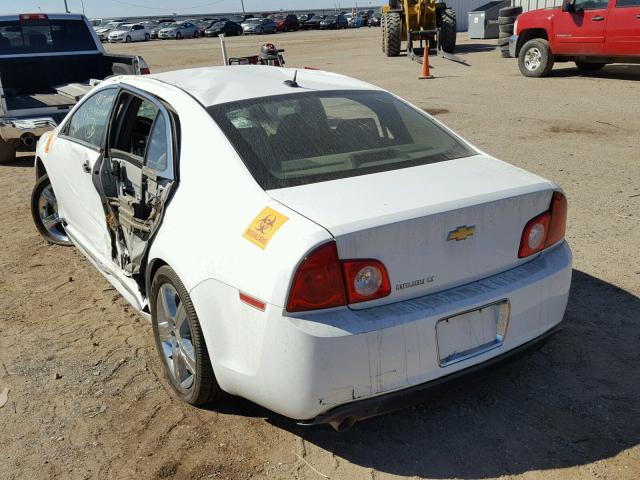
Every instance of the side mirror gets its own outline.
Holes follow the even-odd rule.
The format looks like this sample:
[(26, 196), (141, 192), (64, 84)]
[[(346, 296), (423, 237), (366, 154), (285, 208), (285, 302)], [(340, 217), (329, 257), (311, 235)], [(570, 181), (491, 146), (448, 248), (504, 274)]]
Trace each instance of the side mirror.
[(562, 11), (572, 13), (576, 11), (575, 9), (575, 5), (574, 0), (563, 0), (562, 7)]

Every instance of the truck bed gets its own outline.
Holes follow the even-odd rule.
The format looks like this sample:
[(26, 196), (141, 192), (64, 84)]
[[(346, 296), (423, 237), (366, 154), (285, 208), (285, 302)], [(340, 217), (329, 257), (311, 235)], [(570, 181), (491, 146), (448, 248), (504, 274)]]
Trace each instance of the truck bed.
[(7, 96), (7, 106), (9, 110), (18, 110), (49, 107), (68, 107), (73, 105), (76, 103), (74, 99), (66, 95), (58, 93), (45, 93), (41, 94)]

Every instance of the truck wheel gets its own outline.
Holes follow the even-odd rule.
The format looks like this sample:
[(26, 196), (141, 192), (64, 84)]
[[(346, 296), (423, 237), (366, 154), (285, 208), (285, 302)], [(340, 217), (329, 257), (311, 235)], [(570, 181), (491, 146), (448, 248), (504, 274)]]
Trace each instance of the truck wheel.
[(548, 41), (541, 38), (538, 38), (527, 41), (521, 49), (518, 58), (518, 65), (521, 72), (524, 76), (531, 77), (542, 77), (548, 75), (552, 69), (554, 64), (554, 57), (550, 50)]
[(576, 65), (578, 69), (586, 71), (594, 71), (602, 69), (606, 64), (604, 63), (591, 63), (576, 61)]
[(152, 326), (158, 352), (162, 361), (164, 373), (174, 390), (182, 400), (196, 406), (204, 405), (220, 397), (222, 392), (215, 378), (207, 348), (195, 309), (186, 289), (172, 268), (166, 265), (159, 268), (153, 279), (151, 290), (151, 308)]
[(386, 41), (385, 52), (387, 57), (396, 57), (400, 54), (401, 46), (402, 20), (399, 13), (388, 13), (386, 22)]
[(31, 201), (31, 212), (36, 228), (43, 238), (49, 242), (54, 244), (67, 246), (72, 244), (67, 235), (62, 224), (62, 220), (58, 214), (57, 201), (50, 181), (48, 175), (44, 174), (36, 183), (32, 192)]
[(16, 158), (16, 151), (14, 147), (10, 144), (0, 139), (0, 163), (4, 163), (14, 161)]
[(439, 39), (442, 50), (447, 53), (454, 53), (456, 42), (456, 14), (454, 10), (450, 8), (438, 10), (437, 26), (440, 30), (440, 37)]

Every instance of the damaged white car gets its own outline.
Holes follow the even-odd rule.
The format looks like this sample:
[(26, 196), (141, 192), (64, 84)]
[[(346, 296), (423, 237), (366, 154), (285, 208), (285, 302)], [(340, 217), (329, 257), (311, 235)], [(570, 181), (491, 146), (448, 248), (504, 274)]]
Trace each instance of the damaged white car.
[(339, 75), (317, 71), (285, 69), (260, 65), (183, 70), (141, 77), (117, 77), (104, 82), (84, 98), (54, 131), (43, 136), (38, 145), (31, 210), (38, 230), (51, 243), (75, 244), (136, 309), (150, 318), (168, 380), (181, 398), (197, 406), (216, 399), (224, 392), (245, 397), (276, 412), (308, 424), (329, 423), (342, 430), (360, 419), (399, 407), (431, 385), (511, 354), (552, 331), (564, 316), (571, 279), (571, 252), (564, 238), (567, 209), (566, 197), (555, 184), (484, 154), (419, 109), (377, 87)]

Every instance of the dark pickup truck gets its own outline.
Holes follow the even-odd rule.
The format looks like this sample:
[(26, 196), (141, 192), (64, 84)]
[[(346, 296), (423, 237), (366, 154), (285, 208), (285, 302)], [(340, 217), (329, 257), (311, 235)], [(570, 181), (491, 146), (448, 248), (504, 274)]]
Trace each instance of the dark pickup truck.
[(31, 151), (42, 134), (56, 126), (83, 95), (95, 85), (109, 76), (125, 74), (145, 74), (150, 72), (147, 65), (140, 56), (107, 54), (87, 19), (83, 15), (69, 14), (25, 14), (0, 16), (0, 163), (13, 160), (17, 151)]

